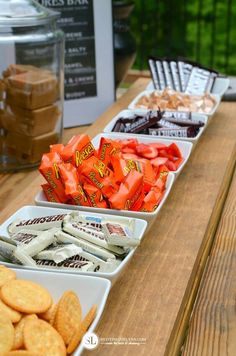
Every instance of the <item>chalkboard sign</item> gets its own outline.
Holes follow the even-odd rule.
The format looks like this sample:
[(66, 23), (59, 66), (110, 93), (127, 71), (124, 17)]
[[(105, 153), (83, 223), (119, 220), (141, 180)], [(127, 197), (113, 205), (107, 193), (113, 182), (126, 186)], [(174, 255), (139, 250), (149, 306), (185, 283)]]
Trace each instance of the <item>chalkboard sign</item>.
[(113, 37), (112, 12), (112, 0), (38, 0), (42, 5), (56, 11), (61, 12), (61, 17), (57, 22), (65, 34), (65, 92), (64, 115), (64, 126), (69, 127), (87, 124), (92, 122), (114, 101), (115, 95), (114, 72)]

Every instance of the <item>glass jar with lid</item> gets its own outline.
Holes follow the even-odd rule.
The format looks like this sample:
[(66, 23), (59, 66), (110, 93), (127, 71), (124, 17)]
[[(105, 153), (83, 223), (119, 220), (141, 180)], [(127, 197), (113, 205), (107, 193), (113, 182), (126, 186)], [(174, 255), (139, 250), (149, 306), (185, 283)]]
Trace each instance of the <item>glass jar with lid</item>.
[(63, 124), (64, 73), (64, 34), (57, 26), (57, 21), (59, 14), (43, 7), (34, 0), (0, 0), (0, 172), (25, 168), (38, 165), (44, 152), (48, 152), (49, 146), (60, 142), (62, 134)]

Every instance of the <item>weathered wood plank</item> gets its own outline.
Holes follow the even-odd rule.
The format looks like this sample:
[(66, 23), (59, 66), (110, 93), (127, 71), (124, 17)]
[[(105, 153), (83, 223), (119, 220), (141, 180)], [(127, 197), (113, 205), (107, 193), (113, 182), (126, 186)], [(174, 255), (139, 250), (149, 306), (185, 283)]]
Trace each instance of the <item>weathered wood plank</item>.
[(184, 349), (183, 355), (220, 356), (234, 356), (236, 352), (236, 261), (236, 173), (235, 173), (217, 231), (213, 248), (209, 257), (209, 261), (200, 286), (199, 292), (193, 314), (190, 323), (189, 331)]

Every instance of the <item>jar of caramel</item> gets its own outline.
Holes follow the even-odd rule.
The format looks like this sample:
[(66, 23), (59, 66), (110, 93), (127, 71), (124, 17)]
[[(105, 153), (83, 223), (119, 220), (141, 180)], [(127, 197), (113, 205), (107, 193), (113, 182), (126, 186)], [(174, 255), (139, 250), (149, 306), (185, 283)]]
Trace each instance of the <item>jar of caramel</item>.
[(48, 152), (49, 146), (61, 142), (63, 123), (64, 74), (64, 34), (57, 26), (57, 21), (59, 14), (43, 7), (33, 0), (0, 0), (0, 172), (31, 167), (38, 165), (44, 152)]

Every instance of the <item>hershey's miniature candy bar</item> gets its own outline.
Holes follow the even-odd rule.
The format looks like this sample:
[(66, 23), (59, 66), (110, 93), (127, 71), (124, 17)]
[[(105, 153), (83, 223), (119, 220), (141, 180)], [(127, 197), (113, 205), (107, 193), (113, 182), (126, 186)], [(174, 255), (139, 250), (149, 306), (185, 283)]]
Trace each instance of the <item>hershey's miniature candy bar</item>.
[(181, 127), (178, 125), (163, 119), (161, 119), (160, 121), (159, 119), (158, 125), (162, 126), (164, 128), (177, 129)]
[(192, 126), (197, 127), (202, 127), (204, 126), (204, 122), (197, 120), (190, 119), (192, 120), (184, 119), (177, 119), (173, 117), (169, 117), (171, 118), (166, 118), (165, 120), (175, 124), (182, 127)]
[(207, 90), (208, 85), (211, 77), (211, 72), (202, 68), (194, 67), (191, 72), (188, 82), (186, 86), (185, 92), (188, 94), (196, 95), (200, 95), (204, 94)]
[(125, 127), (124, 132), (127, 133), (137, 133), (152, 126), (156, 124), (159, 119), (158, 115), (154, 116), (145, 115), (145, 116), (140, 117), (137, 119), (127, 127)]
[(30, 243), (33, 239), (37, 238), (38, 236), (42, 234), (42, 231), (30, 230), (27, 229), (23, 229), (18, 232), (12, 235), (10, 239), (12, 241), (17, 245), (26, 244)]
[(83, 215), (77, 212), (73, 212), (69, 214), (68, 214), (64, 217), (63, 222), (75, 222), (83, 226), (96, 231), (99, 232), (99, 231), (102, 232), (102, 227), (101, 222), (102, 224), (102, 219), (99, 217), (87, 215)]
[(127, 226), (123, 226), (117, 223), (111, 223), (107, 222), (102, 224), (104, 232), (105, 232), (107, 241), (110, 245), (111, 244), (119, 246), (137, 246), (140, 244), (140, 240), (134, 238), (132, 233), (128, 228)]
[(19, 261), (14, 257), (14, 253), (16, 249), (16, 246), (11, 243), (6, 242), (1, 239), (0, 242), (0, 253), (5, 259), (10, 261), (14, 263), (19, 263)]
[(46, 249), (38, 253), (35, 257), (35, 259), (51, 260), (58, 264), (59, 263), (82, 252), (82, 248), (79, 247), (74, 244), (59, 244), (61, 245), (54, 246), (50, 246)]
[(179, 61), (178, 63), (178, 67), (179, 71), (181, 84), (182, 90), (184, 92), (190, 76), (191, 71), (193, 67), (191, 64), (183, 62), (184, 61)]
[(163, 65), (163, 69), (166, 81), (167, 86), (171, 89), (175, 89), (172, 78), (171, 70), (168, 62), (167, 61), (163, 61), (162, 63)]
[(171, 117), (178, 119), (186, 119), (190, 120), (191, 118), (191, 112), (179, 111), (164, 111), (163, 114), (163, 119), (173, 118)]
[(166, 83), (164, 75), (164, 71), (163, 69), (162, 62), (158, 60), (157, 59), (156, 64), (157, 72), (159, 80), (159, 85), (161, 90), (164, 90), (166, 87)]
[(59, 230), (55, 235), (57, 239), (58, 242), (65, 243), (72, 243), (80, 247), (85, 251), (89, 253), (97, 256), (105, 260), (112, 259), (116, 259), (116, 257), (113, 253), (94, 244), (84, 240), (77, 237), (72, 236), (69, 234)]
[(80, 226), (79, 224), (67, 222), (63, 222), (62, 230), (76, 237), (78, 237), (104, 248), (110, 251), (119, 255), (120, 255), (124, 254), (124, 250), (116, 246), (109, 245), (106, 240), (104, 233), (97, 233), (96, 231), (90, 230)]
[(122, 132), (125, 126), (123, 121), (121, 120), (123, 119), (118, 119), (115, 124), (112, 130), (112, 131), (117, 132)]
[(163, 129), (165, 128), (157, 129), (149, 129), (149, 133), (152, 135), (158, 136), (162, 136), (179, 137), (195, 137), (197, 134), (199, 130), (199, 128), (196, 129), (195, 127), (183, 127), (179, 129)]
[(0, 240), (0, 255), (4, 257), (3, 258), (12, 263), (16, 264), (32, 266), (35, 266), (35, 263), (33, 259), (29, 256), (23, 252), (18, 249), (18, 247), (11, 243), (6, 242), (7, 238), (6, 236), (6, 238)]
[(19, 250), (21, 249), (17, 247), (13, 255), (14, 255), (14, 256), (20, 263), (21, 264), (25, 266), (36, 266), (36, 262), (32, 259), (33, 258), (24, 252), (25, 251)]
[(47, 260), (36, 260), (36, 265), (40, 267), (54, 268), (65, 269), (77, 269), (81, 271), (94, 271), (94, 265), (92, 262), (84, 261), (72, 261), (68, 260), (61, 262), (57, 264), (53, 261)]
[(90, 254), (84, 251), (82, 251), (79, 255), (75, 255), (68, 260), (73, 261), (83, 261), (85, 260), (93, 263), (94, 265), (94, 271), (107, 272), (111, 272), (115, 270), (121, 262), (121, 260), (109, 259), (106, 261), (103, 260), (99, 258), (92, 254)]
[(46, 231), (44, 231), (39, 235), (34, 237), (26, 242), (20, 244), (17, 248), (24, 253), (30, 256), (34, 256), (56, 241), (55, 233), (58, 231), (58, 228), (53, 228)]
[(23, 229), (40, 230), (46, 230), (55, 227), (60, 227), (63, 219), (66, 215), (67, 214), (57, 214), (59, 215), (45, 216), (34, 218), (27, 220), (21, 220), (19, 219), (11, 223), (8, 227), (8, 231), (9, 235), (11, 235)]
[(153, 81), (154, 87), (156, 90), (160, 90), (160, 88), (158, 78), (155, 62), (154, 60), (150, 58), (148, 61), (152, 77)]
[(173, 61), (171, 61), (170, 64), (171, 71), (173, 79), (174, 87), (175, 90), (181, 92), (179, 91), (183, 91), (182, 90), (180, 79), (180, 76), (178, 67), (177, 62)]

